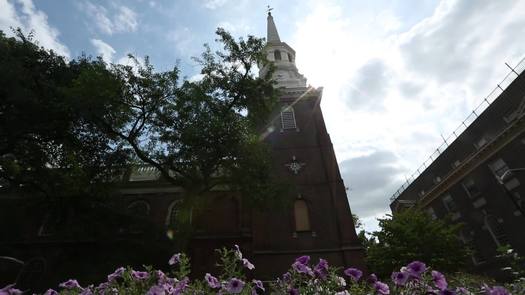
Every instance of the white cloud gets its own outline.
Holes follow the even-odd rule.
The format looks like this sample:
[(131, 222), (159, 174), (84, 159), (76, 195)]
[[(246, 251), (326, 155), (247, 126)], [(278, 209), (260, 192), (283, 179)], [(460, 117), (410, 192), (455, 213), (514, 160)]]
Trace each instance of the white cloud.
[(168, 33), (168, 39), (173, 42), (175, 48), (179, 53), (183, 53), (185, 54), (189, 53), (191, 55), (196, 53), (195, 49), (197, 48), (194, 40), (195, 37), (191, 30), (187, 27), (181, 27), (183, 28), (178, 28)]
[(206, 8), (213, 10), (223, 6), (229, 1), (227, 0), (205, 0), (204, 3), (203, 3)]
[[(355, 213), (365, 220), (373, 220), (376, 215), (389, 211), (389, 198), (399, 184), (429, 156), (442, 142), (440, 134), (448, 135), (496, 85), (508, 71), (503, 62), (516, 63), (525, 52), (525, 45), (518, 37), (525, 35), (525, 2), (516, 0), (488, 1), (441, 1), (431, 15), (421, 16), (415, 25), (408, 25), (392, 11), (383, 10), (372, 20), (358, 21), (359, 17), (350, 14), (335, 0), (322, 2), (312, 1), (305, 3), (308, 13), (298, 22), (293, 36), (288, 43), (296, 50), (298, 68), (314, 86), (324, 86), (322, 109), (342, 170), (346, 171), (345, 184), (353, 189), (349, 194), (350, 203)], [(390, 153), (388, 158), (371, 157), (381, 151)], [(360, 11), (361, 14), (375, 12)], [(374, 186), (369, 180), (376, 180)]]
[(97, 52), (103, 59), (105, 61), (108, 63), (112, 62), (113, 58), (113, 57), (116, 52), (110, 45), (99, 39), (91, 39), (90, 41), (95, 48)]
[(138, 18), (137, 13), (128, 7), (122, 5), (118, 6), (114, 5), (110, 12), (105, 6), (93, 4), (89, 1), (85, 1), (82, 7), (93, 20), (95, 26), (104, 33), (111, 35), (115, 33), (130, 32), (136, 31), (138, 26)]
[(33, 32), (35, 38), (41, 46), (53, 50), (59, 54), (68, 57), (70, 56), (70, 52), (68, 48), (58, 40), (60, 34), (57, 29), (49, 25), (46, 14), (36, 8), (31, 0), (17, 0), (19, 6), (19, 10), (13, 3), (6, 0), (0, 0), (0, 30), (2, 30), (8, 35), (12, 35), (10, 27), (17, 28), (21, 28), (24, 33)]

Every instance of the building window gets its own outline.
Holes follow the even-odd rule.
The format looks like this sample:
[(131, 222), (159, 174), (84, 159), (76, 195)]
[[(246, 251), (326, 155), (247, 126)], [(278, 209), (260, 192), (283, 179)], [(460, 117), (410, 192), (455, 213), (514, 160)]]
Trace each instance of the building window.
[(469, 198), (473, 198), (480, 194), (481, 192), (477, 187), (473, 179), (472, 178), (468, 178), (462, 182), (462, 186), (465, 191), (469, 197)]
[(501, 224), (493, 215), (487, 214), (484, 219), (484, 225), (487, 230), (488, 230), (497, 247), (499, 247), (508, 244), (508, 240), (502, 225)]
[(179, 213), (181, 202), (181, 200), (175, 200), (169, 205), (166, 217), (165, 224), (167, 226), (172, 226), (176, 225), (177, 221), (177, 217)]
[(437, 218), (437, 216), (434, 209), (431, 207), (429, 207), (426, 211), (429, 216), (434, 220), (438, 219)]
[(458, 208), (455, 202), (450, 194), (446, 194), (446, 195), (442, 197), (442, 201), (444, 205), (448, 212), (457, 212), (458, 210)]
[(297, 129), (295, 117), (294, 110), (291, 106), (285, 106), (281, 112), (281, 130), (296, 129)]
[(288, 60), (291, 62), (293, 62), (293, 56), (289, 53), (287, 53), (288, 57)]
[(509, 168), (505, 162), (500, 158), (488, 165), (496, 177), (499, 179), (509, 170)]
[(282, 53), (278, 50), (275, 50), (274, 52), (274, 56), (275, 60), (280, 60), (282, 59), (281, 54)]
[(307, 204), (304, 200), (300, 199), (295, 201), (294, 206), (295, 227), (295, 231), (297, 232), (306, 231), (310, 231), (310, 227), (309, 212)]

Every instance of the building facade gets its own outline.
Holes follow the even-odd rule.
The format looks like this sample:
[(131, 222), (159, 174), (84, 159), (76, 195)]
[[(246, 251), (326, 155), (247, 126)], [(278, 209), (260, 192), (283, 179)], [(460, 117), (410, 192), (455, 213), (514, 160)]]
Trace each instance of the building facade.
[[(326, 129), (320, 106), (323, 89), (310, 87), (295, 65), (295, 51), (280, 39), (273, 18), (269, 13), (266, 53), (275, 66), (274, 78), (280, 90), (279, 109), (272, 115), (263, 139), (271, 146), (274, 172), (280, 179), (288, 179), (296, 188), (294, 195), (289, 195), (291, 208), (284, 210), (260, 210), (242, 203), (237, 191), (216, 190), (209, 193), (210, 204), (192, 217), (192, 235), (186, 248), (191, 259), (193, 275), (200, 276), (214, 268), (216, 255), (214, 249), (239, 245), (245, 254), (256, 266), (252, 276), (265, 280), (272, 280), (287, 270), (296, 257), (309, 254), (313, 259), (324, 258), (332, 265), (364, 268), (364, 251), (357, 238), (351, 212), (331, 141)], [(70, 277), (77, 277), (83, 284), (95, 282), (121, 265), (141, 266), (147, 264), (164, 269), (173, 249), (172, 233), (178, 230), (174, 225), (180, 211), (181, 189), (161, 180), (157, 171), (144, 165), (126, 177), (127, 181), (119, 188), (120, 194), (111, 200), (107, 208), (93, 208), (88, 205), (64, 209), (70, 218), (66, 223), (81, 228), (83, 232), (68, 239), (58, 235), (56, 225), (65, 223), (54, 219), (56, 215), (44, 208), (45, 201), (28, 196), (23, 202), (19, 196), (2, 195), (1, 217), (10, 219), (9, 224), (24, 224), (23, 228), (10, 228), (5, 222), (0, 228), (8, 233), (9, 238), (0, 240), (0, 255), (16, 258), (21, 261), (0, 261), (0, 274), (6, 274), (4, 284), (15, 280), (13, 269), (22, 266), (22, 283), (34, 289), (45, 288)], [(116, 215), (109, 208), (121, 208), (122, 215)], [(96, 223), (82, 223), (84, 217)], [(263, 67), (260, 74), (265, 74), (268, 69)]]
[(450, 222), (463, 224), (459, 237), (464, 243), (470, 245), (473, 251), (472, 260), (473, 270), (490, 275), (501, 276), (501, 260), (496, 257), (498, 247), (508, 245), (522, 255), (525, 255), (525, 240), (523, 236), (523, 225), (525, 225), (525, 187), (521, 185), (525, 180), (525, 88), (525, 73), (517, 69), (510, 73), (516, 77), (510, 85), (452, 142), (448, 146), (422, 173), (397, 195), (393, 198), (390, 206), (394, 214), (407, 208), (413, 208), (426, 212), (434, 218), (442, 219), (447, 218)]

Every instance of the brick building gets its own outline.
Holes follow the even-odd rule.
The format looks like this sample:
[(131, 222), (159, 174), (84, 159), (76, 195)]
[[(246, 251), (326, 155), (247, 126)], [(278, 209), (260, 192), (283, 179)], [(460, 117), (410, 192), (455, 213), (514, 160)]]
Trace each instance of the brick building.
[[(256, 266), (253, 277), (269, 280), (286, 271), (297, 256), (310, 255), (314, 259), (322, 257), (335, 265), (364, 267), (364, 252), (356, 237), (352, 216), (331, 141), (326, 129), (320, 106), (323, 89), (306, 86), (306, 80), (295, 67), (295, 51), (287, 44), (281, 41), (271, 15), (269, 14), (266, 53), (275, 66), (274, 77), (280, 90), (279, 110), (271, 116), (264, 140), (271, 146), (274, 171), (279, 177), (290, 180), (296, 188), (296, 193), (288, 196), (292, 204), (289, 210), (259, 210), (242, 203), (237, 192), (217, 190), (210, 192), (210, 206), (191, 220), (194, 230), (187, 248), (191, 258), (194, 275), (202, 274), (213, 266), (214, 249), (238, 244)], [(65, 223), (82, 228), (82, 240), (77, 234), (68, 239), (56, 235), (54, 214), (46, 209), (44, 200), (33, 197), (1, 195), (0, 215), (3, 221), (0, 227), (5, 232), (0, 241), (0, 254), (21, 260), (24, 265), (22, 284), (38, 289), (55, 284), (72, 276), (85, 283), (103, 279), (105, 274), (124, 264), (139, 266), (147, 263), (164, 269), (173, 249), (168, 237), (177, 215), (181, 197), (181, 189), (161, 180), (154, 168), (143, 166), (131, 173), (119, 189), (120, 195), (113, 198), (107, 208), (93, 208), (88, 205), (69, 209), (65, 216), (71, 217)], [(8, 263), (4, 260), (0, 265), (0, 272), (12, 274), (19, 263), (12, 261)], [(102, 236), (98, 229), (102, 227), (111, 235)], [(114, 213), (111, 208), (121, 208), (122, 216)], [(90, 218), (90, 224), (81, 222)]]
[(521, 185), (525, 180), (525, 128), (525, 75), (523, 71), (523, 60), (509, 75), (505, 81), (511, 81), (511, 77), (515, 78), (505, 90), (499, 84), (497, 90), (499, 94), (481, 114), (473, 112), (471, 116), (476, 117), (470, 125), (462, 124), (467, 128), (452, 141), (447, 143), (431, 163), (427, 164), (413, 181), (405, 185), (394, 195), (390, 206), (394, 214), (406, 208), (414, 208), (425, 211), (434, 218), (446, 218), (454, 223), (463, 223), (460, 239), (471, 246), (474, 251), (472, 257), (473, 270), (493, 275), (500, 275), (496, 249), (500, 246), (509, 245), (521, 254), (525, 255), (525, 240), (523, 236), (523, 225), (525, 225), (525, 188)]

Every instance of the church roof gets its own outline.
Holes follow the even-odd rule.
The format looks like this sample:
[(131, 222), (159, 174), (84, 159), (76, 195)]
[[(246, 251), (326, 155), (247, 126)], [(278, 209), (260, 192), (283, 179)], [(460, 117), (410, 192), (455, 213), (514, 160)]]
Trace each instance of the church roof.
[(267, 23), (267, 42), (270, 43), (281, 43), (281, 41), (275, 24), (272, 16), (270, 12), (268, 12)]

